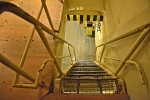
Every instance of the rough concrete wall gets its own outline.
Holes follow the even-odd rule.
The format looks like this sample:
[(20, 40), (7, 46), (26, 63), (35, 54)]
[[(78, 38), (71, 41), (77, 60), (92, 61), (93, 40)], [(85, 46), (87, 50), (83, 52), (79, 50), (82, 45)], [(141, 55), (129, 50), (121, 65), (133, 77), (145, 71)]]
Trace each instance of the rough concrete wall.
[[(96, 45), (106, 42), (129, 31), (137, 27), (147, 23), (150, 22), (150, 1), (148, 0), (105, 0), (105, 9), (104, 20), (102, 24), (102, 30), (101, 37), (100, 41), (97, 37), (96, 41)], [(124, 79), (127, 87), (127, 91), (131, 98), (131, 100), (149, 100), (150, 98), (150, 92), (149, 94), (150, 88), (149, 86), (150, 82), (150, 67), (149, 69), (150, 61), (149, 63), (150, 57), (150, 52), (149, 50), (150, 44), (149, 40), (150, 38), (149, 36), (147, 41), (144, 41), (144, 45), (138, 51), (132, 60), (136, 61), (140, 66), (142, 70), (144, 75), (144, 79), (146, 80), (146, 84), (141, 84), (140, 77), (138, 72), (135, 66), (131, 64), (127, 64), (121, 71), (118, 76)], [(111, 57), (123, 60), (128, 53), (134, 43), (139, 35), (140, 32), (135, 35), (129, 37), (107, 45), (105, 49), (104, 56)], [(115, 72), (118, 67), (119, 67), (120, 63), (121, 62), (114, 60), (110, 59), (106, 59), (102, 58), (102, 64), (113, 72)]]
[[(11, 60), (16, 64), (19, 65), (23, 52), (23, 51), (31, 33), (33, 27), (34, 26), (20, 18), (13, 14), (12, 13), (4, 12), (4, 13), (0, 15), (0, 53), (2, 54)], [(47, 93), (49, 89), (49, 85), (52, 76), (53, 62), (49, 62), (46, 66), (43, 72), (42, 76), (41, 81), (43, 81), (45, 84), (44, 88), (33, 89), (15, 88), (11, 86), (14, 80), (16, 73), (2, 64), (1, 62), (0, 65), (0, 100), (37, 100)], [(46, 58), (51, 58), (48, 53), (43, 44), (37, 32), (35, 32), (27, 57), (27, 58), (23, 67), (24, 70), (34, 77), (36, 77), (38, 71), (43, 62)], [(34, 0), (30, 1), (18, 0), (12, 1), (14, 0), (10, 0), (10, 1), (23, 9), (36, 18), (41, 6), (41, 1)], [(49, 2), (47, 2), (47, 4), (49, 8), (52, 20), (53, 21), (55, 22), (54, 26), (56, 30), (59, 29), (59, 21), (56, 16), (61, 17), (59, 14), (61, 14), (62, 6), (62, 4), (57, 0), (54, 1), (54, 4), (52, 0), (49, 0)], [(56, 45), (56, 41), (52, 39), (54, 38), (53, 37), (46, 34), (46, 36), (48, 40), (53, 51), (55, 52)], [(49, 27), (51, 27), (50, 26), (44, 12), (43, 11), (40, 21)], [(22, 77), (20, 77), (19, 83), (33, 83)], [(57, 9), (53, 9), (56, 7), (57, 5)]]

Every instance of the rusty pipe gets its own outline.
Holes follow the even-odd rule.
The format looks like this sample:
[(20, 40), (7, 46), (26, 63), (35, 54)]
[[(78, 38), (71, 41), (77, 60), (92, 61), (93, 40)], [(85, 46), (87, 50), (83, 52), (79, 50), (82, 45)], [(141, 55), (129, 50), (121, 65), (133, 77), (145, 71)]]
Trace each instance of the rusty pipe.
[(141, 84), (145, 84), (145, 82), (144, 78), (143, 73), (138, 63), (134, 61), (127, 60), (126, 62), (129, 63), (134, 64), (136, 67), (139, 73), (141, 81)]
[(72, 46), (72, 45), (60, 37), (55, 34), (54, 33), (54, 32), (50, 30), (50, 29), (40, 22), (33, 17), (29, 14), (20, 8), (13, 4), (8, 2), (2, 1), (0, 1), (0, 14), (1, 14), (5, 11), (7, 11), (12, 13), (22, 18), (28, 22), (36, 26), (38, 26), (42, 27), (42, 29), (46, 32), (59, 40), (65, 42), (63, 43), (67, 43)]
[(134, 44), (130, 51), (121, 63), (119, 67), (117, 69), (115, 73), (115, 75), (117, 75), (121, 69), (122, 69), (125, 64), (125, 63), (129, 58), (130, 60), (130, 58), (136, 50), (136, 47), (137, 49), (143, 40), (144, 38), (145, 40), (145, 38), (148, 34), (150, 30), (150, 28), (145, 28), (147, 29), (144, 29)]
[[(128, 60), (127, 59), (126, 63), (130, 63), (135, 65), (138, 71), (140, 76), (141, 84), (145, 84), (144, 76), (142, 71), (139, 65), (136, 61)], [(122, 62), (122, 60), (117, 58), (108, 57), (104, 56), (103, 58), (115, 60)]]
[[(36, 80), (35, 80), (34, 84), (14, 84), (13, 87), (26, 88), (30, 88), (37, 89), (39, 85), (40, 79), (43, 71), (46, 65), (49, 61), (53, 61), (53, 59), (46, 59), (42, 64), (37, 74)], [(45, 83), (41, 83), (42, 85), (41, 86), (45, 85), (43, 84)]]

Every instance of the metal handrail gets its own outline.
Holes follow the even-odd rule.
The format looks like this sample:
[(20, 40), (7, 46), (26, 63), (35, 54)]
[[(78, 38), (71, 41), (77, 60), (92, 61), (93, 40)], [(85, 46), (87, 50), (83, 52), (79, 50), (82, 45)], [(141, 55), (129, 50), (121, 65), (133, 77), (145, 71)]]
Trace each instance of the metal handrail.
[(42, 5), (44, 8), (45, 12), (47, 16), (47, 18), (50, 24), (53, 31), (54, 33), (55, 31), (50, 15), (48, 9), (46, 5), (45, 0), (41, 0), (42, 4)]
[[(99, 44), (101, 45), (96, 46), (95, 53), (95, 57), (94, 59), (96, 62), (97, 56), (101, 58), (99, 60), (98, 62), (100, 63), (103, 56), (105, 47), (106, 45), (111, 43), (122, 39), (128, 37), (137, 33), (140, 31), (142, 31), (142, 32), (136, 41), (131, 49), (127, 55), (121, 63), (119, 67), (117, 69), (114, 75), (117, 75), (123, 67), (127, 61), (128, 62), (130, 63), (132, 62), (129, 62), (130, 59), (134, 53), (138, 48), (146, 37), (148, 36), (150, 30), (149, 26), (150, 28), (150, 22), (148, 23), (143, 25), (124, 34), (109, 41), (105, 43)], [(98, 48), (100, 47), (103, 46), (101, 55), (97, 55), (96, 53)], [(143, 78), (140, 79), (142, 79), (142, 83), (144, 83), (143, 80)], [(133, 61), (132, 63), (133, 64)]]
[(39, 70), (36, 78), (34, 83), (32, 84), (19, 84), (16, 82), (14, 82), (12, 86), (14, 87), (18, 87), (21, 88), (19, 87), (24, 88), (34, 88), (34, 89), (38, 88), (39, 84), (40, 82), (41, 85), (42, 88), (44, 84), (42, 81), (41, 84), (40, 81), (40, 80), (42, 73), (46, 65), (49, 61), (53, 61), (53, 59), (46, 59), (42, 64)]
[(33, 82), (35, 82), (35, 79), (30, 75), (19, 67), (7, 58), (3, 55), (0, 53), (0, 62), (8, 67), (13, 70), (17, 72), (18, 73), (19, 73), (26, 78)]
[[(27, 56), (28, 50), (29, 52), (29, 47), (33, 38), (35, 31), (35, 27), (33, 27), (31, 34), (28, 40), (24, 51), (20, 62), (19, 67), (21, 67), (22, 68), (24, 64), (25, 60)], [(16, 76), (14, 80), (13, 86), (17, 86), (17, 85), (19, 81), (18, 81), (20, 77), (20, 74), (18, 73), (16, 73)], [(40, 17), (43, 9), (43, 5), (42, 5), (39, 12), (37, 16), (37, 20), (39, 20)]]
[(117, 41), (130, 36), (136, 34), (140, 31), (141, 31), (146, 28), (149, 27), (150, 27), (150, 22), (148, 23), (147, 23), (143, 25), (141, 25), (141, 26), (130, 31), (126, 33), (111, 40), (105, 43), (103, 43), (95, 47), (98, 47), (109, 44), (113, 42)]
[[(64, 43), (67, 43), (67, 45), (73, 47), (75, 59), (76, 61), (76, 58), (74, 46), (73, 46), (65, 40), (55, 34), (54, 35), (54, 31), (52, 31), (47, 27), (36, 19), (20, 8), (13, 4), (8, 2), (2, 1), (0, 1), (0, 14), (1, 14), (5, 11), (11, 12), (12, 13), (22, 18), (35, 26), (36, 29), (44, 44), (48, 52), (51, 56), (53, 59), (55, 65), (57, 69), (60, 74), (60, 76), (64, 74), (63, 73), (57, 61), (57, 58), (51, 49), (49, 43), (48, 43), (43, 31), (44, 31), (51, 35), (59, 40)], [(21, 67), (16, 66), (12, 66), (14, 65), (14, 63), (10, 64), (9, 65), (7, 59), (2, 59), (5, 58), (1, 53), (0, 56), (3, 56), (0, 58), (0, 62), (1, 62), (5, 65), (10, 68), (18, 73), (14, 82), (14, 86), (31, 87), (32, 87), (32, 86), (20, 85), (18, 85), (16, 84), (19, 77), (19, 74), (22, 75), (33, 82), (35, 82), (36, 84), (35, 86), (34, 84), (33, 88), (36, 88), (34, 87), (38, 85), (37, 84), (34, 78), (29, 75), (29, 74), (25, 72), (25, 74), (20, 73), (25, 71), (20, 68), (23, 66), (25, 58), (26, 58), (26, 53), (27, 55), (28, 48), (31, 42), (30, 40), (32, 39), (34, 32), (34, 28), (33, 31), (28, 42), (24, 52), (24, 56), (23, 56), (19, 66)], [(38, 19), (43, 8), (43, 4), (40, 11), (38, 17)], [(70, 54), (70, 57), (72, 59), (73, 59), (71, 53), (70, 53), (70, 49), (68, 49)], [(19, 67), (19, 71), (20, 71), (22, 72), (17, 72), (16, 69), (16, 68), (18, 69)], [(44, 6), (46, 10), (46, 5), (44, 5)], [(48, 17), (50, 18), (51, 17), (47, 15), (47, 17)], [(39, 76), (36, 78), (39, 80), (38, 78)], [(41, 83), (38, 84), (42, 85)], [(41, 1), (44, 2), (44, 0)]]
[[(135, 65), (139, 73), (141, 81), (141, 84), (145, 84), (144, 76), (142, 71), (139, 65), (136, 61), (128, 60), (124, 63), (130, 63)], [(122, 60), (117, 58), (107, 57), (105, 56), (102, 58), (115, 60), (121, 62), (122, 62)]]
[(13, 4), (8, 2), (0, 1), (0, 14), (4, 12), (5, 11), (11, 12), (12, 13), (22, 18), (28, 22), (36, 26), (40, 26), (44, 31), (53, 36), (59, 40), (63, 42), (68, 44), (68, 45), (72, 46), (70, 43), (60, 37), (53, 33), (55, 32), (52, 31), (47, 27), (39, 21), (26, 12), (20, 8)]

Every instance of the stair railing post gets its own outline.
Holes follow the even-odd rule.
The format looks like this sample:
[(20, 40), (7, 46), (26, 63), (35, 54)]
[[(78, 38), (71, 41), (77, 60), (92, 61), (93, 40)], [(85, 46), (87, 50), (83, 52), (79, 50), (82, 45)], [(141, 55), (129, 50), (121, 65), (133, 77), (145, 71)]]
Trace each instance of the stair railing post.
[(104, 45), (102, 51), (102, 53), (101, 53), (99, 62), (100, 64), (104, 53), (105, 47), (105, 45)]
[(73, 63), (72, 57), (69, 45), (67, 44), (68, 49), (70, 57), (71, 63), (72, 65)]
[(72, 45), (73, 51), (74, 49), (74, 54), (75, 60), (76, 62), (76, 56), (75, 49)]
[[(35, 32), (35, 26), (32, 30), (31, 34), (27, 43), (22, 57), (20, 62), (19, 67), (22, 68), (24, 64), (26, 58), (29, 48), (30, 45)], [(19, 79), (20, 75), (19, 73), (16, 73), (16, 76), (14, 80), (13, 85), (17, 84)], [(37, 17), (37, 19), (38, 21), (40, 17), (43, 9), (43, 6), (41, 6), (40, 10)]]
[(50, 47), (50, 46), (47, 39), (46, 38), (44, 34), (43, 30), (40, 26), (36, 26), (35, 24), (35, 27), (37, 31), (45, 46), (47, 50), (50, 55), (54, 60), (55, 65), (57, 69), (60, 74), (60, 76), (64, 74), (63, 73), (58, 63), (55, 55)]
[(98, 47), (96, 47), (95, 50), (94, 61), (96, 61), (97, 55), (96, 56), (97, 50)]
[(117, 69), (114, 75), (117, 75), (119, 72), (123, 67), (126, 63), (127, 60), (130, 59), (130, 58), (134, 53), (141, 43), (145, 38), (148, 34), (150, 30), (150, 28), (145, 28), (147, 29), (144, 29), (136, 41), (131, 49), (127, 55), (121, 63), (120, 65)]
[(48, 9), (46, 5), (45, 0), (41, 0), (42, 2), (42, 4), (44, 8), (45, 12), (47, 16), (47, 18), (54, 33), (55, 31), (50, 15)]
[[(33, 82), (35, 82), (35, 79), (22, 69), (18, 66), (16, 65), (7, 58), (0, 53), (0, 62), (8, 67), (21, 75), (26, 78)], [(40, 84), (40, 83), (39, 82), (39, 84)], [(41, 85), (42, 85), (42, 84), (41, 83)]]

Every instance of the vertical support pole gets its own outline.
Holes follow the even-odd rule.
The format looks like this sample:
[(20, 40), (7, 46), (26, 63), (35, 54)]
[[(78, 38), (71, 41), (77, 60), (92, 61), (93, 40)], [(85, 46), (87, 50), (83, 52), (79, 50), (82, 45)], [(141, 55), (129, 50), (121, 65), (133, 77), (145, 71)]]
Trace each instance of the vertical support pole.
[[(62, 16), (61, 17), (61, 21), (59, 29), (59, 35), (58, 33), (59, 37), (64, 38), (65, 38), (65, 30), (67, 18), (66, 19), (68, 5), (68, 0), (64, 0), (63, 7)], [(58, 56), (62, 56), (63, 52), (63, 50), (62, 50), (64, 46), (64, 43), (60, 42), (57, 43), (56, 52), (57, 57)], [(58, 59), (59, 66), (60, 64), (61, 66), (62, 59)], [(55, 72), (55, 74), (56, 74), (56, 73)], [(54, 77), (53, 76), (53, 78), (54, 78)]]
[(0, 53), (0, 62), (8, 67), (21, 75), (33, 82), (35, 82), (35, 79), (23, 70), (12, 62), (7, 58)]
[[(35, 28), (33, 28), (31, 34), (27, 43), (22, 57), (20, 62), (19, 67), (22, 68), (24, 64), (26, 58), (29, 48), (30, 45), (33, 37), (34, 36)], [(16, 76), (14, 80), (13, 84), (14, 86), (17, 82), (18, 84), (18, 82), (20, 75), (19, 73), (16, 73)], [(37, 17), (37, 19), (38, 21), (40, 17), (43, 9), (43, 6), (41, 6), (40, 10)]]
[(37, 31), (45, 46), (48, 52), (54, 60), (54, 62), (58, 71), (60, 74), (61, 75), (63, 75), (63, 73), (59, 65), (58, 64), (57, 60), (56, 59), (55, 55), (51, 49), (47, 40), (44, 34), (44, 32), (43, 32), (41, 27), (39, 26), (35, 26), (35, 27)]
[(104, 44), (102, 51), (99, 62), (100, 64), (104, 53), (105, 47), (105, 46)]
[(147, 29), (144, 29), (134, 44), (130, 51), (121, 63), (117, 70), (116, 71), (114, 75), (117, 75), (119, 72), (123, 67), (126, 63), (126, 62), (133, 54), (139, 46), (144, 39), (148, 34), (148, 33), (150, 30), (150, 28), (145, 28)]
[(74, 49), (74, 54), (75, 60), (76, 62), (76, 56), (75, 49), (72, 45), (73, 51)]
[(77, 80), (77, 94), (79, 94), (79, 93), (80, 89), (79, 91), (80, 84), (80, 80)]
[(100, 88), (100, 93), (103, 94), (102, 89), (101, 80), (98, 80), (98, 84)]
[(72, 65), (73, 63), (72, 57), (69, 45), (67, 44), (68, 49), (70, 57), (71, 63)]
[(115, 79), (116, 89), (116, 94), (119, 94), (120, 93), (119, 88), (118, 81), (119, 80)]
[(48, 9), (46, 5), (45, 0), (41, 0), (46, 14), (51, 27), (54, 33), (55, 33), (55, 30), (50, 16)]
[(98, 57), (96, 55), (98, 46), (97, 48), (96, 46), (95, 50), (94, 61), (96, 61), (96, 57)]

